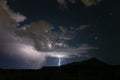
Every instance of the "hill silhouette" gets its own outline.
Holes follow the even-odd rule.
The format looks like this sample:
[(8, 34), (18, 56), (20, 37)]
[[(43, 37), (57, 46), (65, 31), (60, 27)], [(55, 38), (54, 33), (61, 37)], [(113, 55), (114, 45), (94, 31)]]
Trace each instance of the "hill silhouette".
[(0, 72), (0, 80), (30, 80), (28, 79), (33, 80), (111, 80), (109, 79), (116, 80), (120, 80), (120, 66), (114, 65), (110, 65), (100, 61), (94, 58), (92, 58), (92, 59), (81, 62), (76, 62), (64, 65), (60, 67), (43, 67), (42, 69), (36, 70), (23, 70), (7, 69), (1, 69)]

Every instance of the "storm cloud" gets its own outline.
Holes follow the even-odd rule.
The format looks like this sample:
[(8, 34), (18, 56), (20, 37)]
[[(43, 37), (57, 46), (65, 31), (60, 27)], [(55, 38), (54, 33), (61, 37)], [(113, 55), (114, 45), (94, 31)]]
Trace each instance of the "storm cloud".
[(62, 57), (65, 58), (70, 58), (74, 56), (78, 56), (76, 57), (87, 55), (88, 51), (94, 49), (98, 49), (95, 47), (93, 47), (86, 43), (87, 44), (79, 44), (81, 45), (77, 47), (71, 46), (67, 43), (68, 41), (74, 39), (74, 34), (76, 31), (75, 29), (71, 30), (68, 28), (63, 26), (59, 26), (59, 30), (61, 31), (58, 32), (54, 31), (55, 27), (50, 23), (46, 21), (41, 20), (37, 22), (33, 22), (22, 27), (17, 30), (16, 33), (18, 36), (31, 38), (35, 44), (34, 46), (38, 51), (43, 53), (44, 55), (52, 57), (58, 57), (58, 55), (64, 56)]
[[(13, 19), (9, 13), (10, 12), (8, 11), (13, 12), (8, 8), (6, 8), (10, 10), (5, 11), (7, 10), (4, 7), (3, 4), (4, 6), (4, 2), (2, 0), (0, 3), (0, 51), (1, 51), (0, 55), (5, 55), (5, 57), (3, 58), (1, 58), (0, 62), (4, 61), (5, 63), (0, 65), (1, 67), (8, 68), (32, 68), (30, 69), (35, 68), (33, 69), (38, 68), (40, 68), (45, 59), (41, 54), (37, 54), (39, 53), (32, 47), (34, 44), (32, 40), (27, 38), (21, 38), (15, 34), (15, 30), (17, 29), (16, 26), (20, 23), (16, 23), (20, 21), (16, 21), (16, 19)], [(16, 15), (15, 17), (17, 17), (17, 20), (18, 18), (17, 16), (19, 16), (19, 17), (19, 19), (21, 15)], [(11, 61), (11, 60), (15, 61), (13, 64)], [(10, 59), (7, 58), (9, 57)], [(7, 7), (9, 6), (5, 6)], [(15, 12), (14, 14), (16, 14)], [(22, 21), (24, 21), (23, 19)]]
[[(6, 3), (7, 2), (2, 0), (0, 3), (0, 51), (1, 51), (0, 55), (5, 55), (5, 57), (0, 59), (3, 61), (7, 63), (0, 65), (1, 67), (8, 68), (33, 69), (38, 69), (44, 66), (45, 61), (47, 56), (52, 57), (56, 57), (57, 59), (60, 55), (63, 58), (67, 58), (84, 56), (89, 57), (89, 55), (87, 54), (89, 50), (98, 49), (98, 48), (92, 46), (86, 43), (80, 44), (78, 47), (70, 46), (67, 42), (73, 39), (74, 39), (74, 33), (77, 31), (73, 29), (70, 29), (64, 26), (59, 26), (59, 32), (55, 31), (54, 28), (55, 30), (54, 24), (52, 24), (49, 22), (45, 20), (41, 20), (36, 22), (32, 22), (23, 26), (22, 26), (19, 28), (15, 27), (21, 23), (22, 22), (27, 19), (26, 17), (18, 12), (19, 13), (16, 13), (10, 9)], [(9, 57), (10, 59), (7, 58)], [(12, 62), (15, 61), (14, 63)]]

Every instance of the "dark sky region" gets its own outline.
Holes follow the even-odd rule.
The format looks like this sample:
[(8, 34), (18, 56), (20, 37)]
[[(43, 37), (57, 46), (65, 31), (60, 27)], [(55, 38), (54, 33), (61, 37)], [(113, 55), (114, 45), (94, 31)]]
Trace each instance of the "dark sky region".
[(119, 10), (120, 6), (119, 4), (119, 0), (0, 0), (0, 67), (3, 68), (20, 68), (25, 69), (23, 68), (32, 69), (38, 69), (42, 67), (43, 66), (60, 66), (60, 65), (78, 61), (82, 61), (88, 59), (92, 57), (95, 57), (107, 63), (112, 64), (119, 65), (120, 63), (120, 29), (119, 18), (120, 20)]

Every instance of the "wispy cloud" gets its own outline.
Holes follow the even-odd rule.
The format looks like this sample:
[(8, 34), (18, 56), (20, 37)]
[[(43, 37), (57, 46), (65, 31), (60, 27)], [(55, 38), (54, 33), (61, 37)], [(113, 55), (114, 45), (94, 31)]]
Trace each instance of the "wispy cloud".
[(90, 25), (82, 25), (75, 30), (84, 30), (91, 27)]
[(11, 10), (7, 4), (7, 1), (6, 0), (2, 0), (1, 3), (2, 8), (6, 11), (11, 18), (17, 22), (22, 22), (27, 19), (27, 17), (23, 15), (18, 12), (16, 13), (12, 10)]
[(102, 0), (81, 0), (83, 4), (87, 7), (91, 7), (90, 6), (99, 4)]
[(59, 37), (61, 39), (67, 40), (71, 40), (73, 37), (72, 33), (73, 35), (73, 31), (71, 30), (66, 27), (61, 26), (59, 27), (61, 31), (61, 33)]
[(67, 5), (67, 1), (71, 3), (71, 4), (75, 4), (76, 2), (76, 0), (57, 0), (57, 1), (60, 6), (60, 8), (64, 9), (68, 7)]

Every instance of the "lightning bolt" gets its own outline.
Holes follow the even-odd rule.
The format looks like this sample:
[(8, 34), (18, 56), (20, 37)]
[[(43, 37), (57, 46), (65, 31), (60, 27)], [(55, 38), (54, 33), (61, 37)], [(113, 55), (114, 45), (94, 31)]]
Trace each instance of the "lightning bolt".
[(61, 57), (58, 57), (58, 66), (61, 66)]

